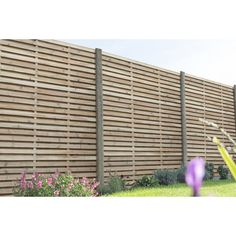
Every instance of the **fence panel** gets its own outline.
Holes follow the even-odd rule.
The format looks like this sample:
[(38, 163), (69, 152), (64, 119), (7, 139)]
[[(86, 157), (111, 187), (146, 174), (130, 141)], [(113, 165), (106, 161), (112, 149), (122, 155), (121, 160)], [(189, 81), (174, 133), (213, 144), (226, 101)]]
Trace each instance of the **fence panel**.
[(196, 156), (201, 156), (205, 157), (208, 162), (212, 162), (217, 166), (224, 163), (218, 152), (215, 145), (207, 139), (207, 135), (211, 137), (216, 135), (224, 142), (226, 146), (229, 145), (228, 140), (218, 131), (211, 127), (204, 125), (198, 121), (199, 118), (203, 118), (208, 120), (214, 122), (219, 125), (231, 134), (234, 139), (236, 137), (235, 128), (234, 105), (234, 100), (233, 89), (229, 86), (224, 85), (210, 81), (198, 78), (191, 76), (186, 76), (186, 103), (187, 125), (187, 135), (188, 157), (190, 159)]
[(50, 41), (34, 40), (0, 40), (0, 47), (1, 54), (0, 107), (1, 120), (0, 127), (0, 151), (1, 157), (0, 161), (1, 169), (0, 176), (1, 180), (0, 189), (0, 194), (9, 194), (16, 178), (17, 178), (24, 169), (29, 173), (35, 171), (48, 174), (58, 170), (61, 172), (70, 171), (77, 177), (85, 176), (92, 177), (96, 177), (96, 117), (95, 94), (95, 57), (94, 50), (90, 50)]
[(103, 58), (104, 103), (104, 142), (105, 176), (109, 176), (110, 173), (114, 174), (123, 175), (132, 180), (139, 178), (143, 175), (149, 175), (153, 174), (155, 170), (162, 168), (179, 168), (182, 162), (181, 127), (180, 88), (180, 81), (179, 74), (162, 70), (160, 68), (154, 67), (122, 58), (119, 58), (110, 54), (104, 53)]
[[(137, 179), (144, 175), (152, 175), (155, 170), (167, 168), (171, 169), (180, 167), (182, 163), (196, 156), (203, 156), (208, 161), (217, 165), (224, 164), (214, 144), (207, 140), (206, 135), (217, 135), (227, 145), (228, 141), (217, 131), (200, 123), (198, 118), (204, 118), (217, 123), (224, 128), (236, 139), (235, 114), (236, 99), (235, 88), (210, 81), (190, 75), (185, 75), (184, 87), (179, 73), (120, 57), (96, 50), (50, 40), (0, 40), (0, 195), (9, 195), (16, 180), (25, 169), (30, 175), (34, 171), (47, 174), (52, 173), (57, 170), (61, 172), (70, 171), (76, 177), (97, 177), (103, 181), (103, 175), (106, 182), (110, 174), (116, 174), (132, 181)], [(183, 145), (182, 124), (186, 118), (187, 150), (187, 155), (183, 154)], [(185, 107), (186, 116), (183, 120), (182, 113)]]

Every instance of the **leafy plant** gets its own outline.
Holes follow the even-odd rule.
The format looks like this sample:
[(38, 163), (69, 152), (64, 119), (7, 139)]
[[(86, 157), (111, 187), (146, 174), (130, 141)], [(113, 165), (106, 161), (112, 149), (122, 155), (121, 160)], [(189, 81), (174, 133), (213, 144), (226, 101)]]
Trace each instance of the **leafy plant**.
[(85, 177), (84, 176), (81, 180), (77, 179), (73, 179), (75, 178), (69, 174), (62, 174), (56, 173), (48, 177), (35, 173), (32, 176), (30, 180), (26, 180), (26, 173), (24, 172), (21, 177), (19, 181), (16, 185), (14, 189), (14, 195), (17, 196), (41, 196), (41, 197), (45, 196), (49, 197), (50, 196), (65, 196), (69, 197), (76, 196), (96, 196), (97, 194), (96, 189), (99, 183), (94, 180), (90, 180)]
[(217, 168), (217, 170), (220, 176), (220, 179), (228, 179), (229, 177), (229, 172), (227, 168), (225, 166), (221, 165)]
[(170, 170), (166, 169), (164, 170), (157, 170), (154, 175), (155, 175), (155, 179), (157, 180), (160, 185), (169, 185), (173, 184), (177, 182), (177, 175), (175, 170)]
[[(229, 153), (224, 146), (217, 137), (209, 137), (207, 138), (213, 142), (213, 143), (217, 145), (218, 150), (220, 153), (223, 159), (230, 171), (233, 178), (236, 180), (236, 165), (232, 157)], [(206, 121), (208, 120), (202, 119), (200, 117), (199, 121), (218, 130), (228, 139), (232, 146), (227, 148), (229, 149), (229, 150), (234, 152), (235, 154), (236, 152), (236, 143), (228, 133), (222, 128), (218, 125), (212, 122)]]
[(125, 182), (121, 177), (117, 176), (112, 176), (109, 178), (109, 182), (108, 184), (112, 192), (116, 192), (123, 191), (125, 188)]
[(120, 177), (116, 175), (110, 175), (108, 179), (108, 180), (107, 184), (103, 185), (104, 186), (100, 186), (98, 190), (101, 195), (115, 193), (115, 192), (119, 192), (125, 190), (125, 180)]
[(104, 184), (106, 185), (100, 185), (98, 188), (99, 195), (102, 195), (111, 194), (112, 192), (108, 184)]
[(154, 187), (158, 185), (158, 181), (153, 177), (155, 176), (143, 176), (143, 177), (137, 180), (134, 186), (135, 187)]
[(226, 164), (235, 180), (236, 180), (236, 165), (232, 158), (227, 151), (221, 142), (215, 137), (214, 136), (213, 140), (215, 144), (216, 144), (221, 155)]
[(214, 175), (214, 164), (212, 163), (206, 163), (205, 166), (205, 173), (204, 180), (208, 180), (213, 179)]
[(185, 177), (186, 167), (185, 166), (181, 166), (176, 172), (177, 178), (177, 182), (181, 183), (185, 183)]

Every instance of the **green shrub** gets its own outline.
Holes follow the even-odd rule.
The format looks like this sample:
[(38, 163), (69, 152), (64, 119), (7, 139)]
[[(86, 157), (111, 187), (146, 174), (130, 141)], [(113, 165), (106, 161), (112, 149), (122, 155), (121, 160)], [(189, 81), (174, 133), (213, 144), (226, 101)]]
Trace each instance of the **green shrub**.
[(153, 177), (155, 176), (143, 176), (143, 177), (137, 180), (134, 186), (135, 187), (154, 187), (158, 185), (158, 181)]
[(214, 164), (212, 163), (206, 163), (205, 166), (205, 173), (204, 180), (206, 180), (213, 179), (214, 175)]
[(110, 188), (111, 192), (116, 192), (123, 191), (125, 188), (125, 182), (121, 177), (117, 176), (110, 176), (108, 183), (108, 185)]
[(217, 169), (218, 174), (219, 172), (220, 178), (221, 179), (228, 179), (229, 177), (229, 173), (228, 168), (222, 165), (220, 165)]
[(70, 197), (79, 196), (97, 196), (97, 192), (96, 189), (98, 184), (95, 180), (90, 180), (85, 177), (81, 179), (76, 179), (69, 174), (63, 174), (55, 173), (49, 177), (36, 173), (32, 175), (31, 179), (26, 180), (26, 173), (23, 173), (19, 181), (16, 185), (13, 191), (15, 196), (33, 196), (42, 197), (47, 196), (45, 197), (56, 196)]
[(111, 194), (112, 192), (108, 184), (104, 185), (100, 185), (98, 188), (99, 195), (102, 195)]
[(155, 179), (157, 180), (160, 185), (168, 185), (175, 184), (177, 181), (177, 175), (175, 170), (170, 170), (164, 169), (166, 170), (157, 170), (154, 175), (155, 175)]
[(186, 167), (185, 166), (181, 166), (176, 172), (177, 177), (175, 178), (177, 178), (177, 182), (180, 183), (185, 183), (185, 177)]
[(108, 180), (107, 184), (104, 185), (99, 187), (98, 190), (101, 195), (115, 193), (115, 192), (119, 192), (125, 190), (125, 181), (120, 177), (116, 175), (110, 175), (108, 179)]

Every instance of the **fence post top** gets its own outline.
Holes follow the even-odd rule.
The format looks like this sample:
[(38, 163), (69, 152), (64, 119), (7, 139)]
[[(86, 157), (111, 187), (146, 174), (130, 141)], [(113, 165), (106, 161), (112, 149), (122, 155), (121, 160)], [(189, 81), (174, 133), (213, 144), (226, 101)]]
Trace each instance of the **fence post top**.
[(95, 48), (95, 51), (98, 52), (102, 52), (102, 49), (98, 48)]

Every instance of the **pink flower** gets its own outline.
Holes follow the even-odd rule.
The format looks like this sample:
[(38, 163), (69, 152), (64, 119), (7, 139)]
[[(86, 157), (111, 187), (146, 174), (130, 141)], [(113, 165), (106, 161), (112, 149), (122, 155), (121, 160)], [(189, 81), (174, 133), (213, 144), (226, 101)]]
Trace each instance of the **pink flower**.
[(74, 186), (74, 184), (72, 182), (68, 184), (68, 190), (70, 191)]
[(42, 181), (38, 181), (37, 186), (39, 189), (42, 188)]
[(32, 176), (32, 181), (37, 181), (39, 176), (39, 174), (37, 173), (33, 173)]
[(36, 178), (35, 174), (32, 174), (32, 180), (36, 180)]
[(52, 177), (55, 181), (59, 176), (59, 172), (57, 170), (52, 176)]
[(53, 179), (52, 178), (48, 178), (47, 181), (47, 182), (49, 186), (52, 185)]
[(26, 181), (21, 181), (21, 187), (24, 191), (26, 188)]
[(89, 187), (89, 180), (85, 177), (83, 177), (81, 181), (81, 185), (82, 184), (85, 186)]
[(26, 174), (27, 173), (23, 172), (21, 177), (20, 184), (21, 188), (24, 190), (25, 190), (27, 185), (26, 178)]
[(59, 196), (60, 192), (61, 191), (58, 190), (54, 191), (54, 196)]
[(91, 190), (94, 190), (98, 187), (99, 183), (100, 182), (97, 182), (93, 183), (93, 184), (91, 188), (93, 189)]
[(27, 183), (29, 189), (32, 189), (33, 187), (33, 182), (31, 180), (29, 183), (28, 181), (28, 185)]

